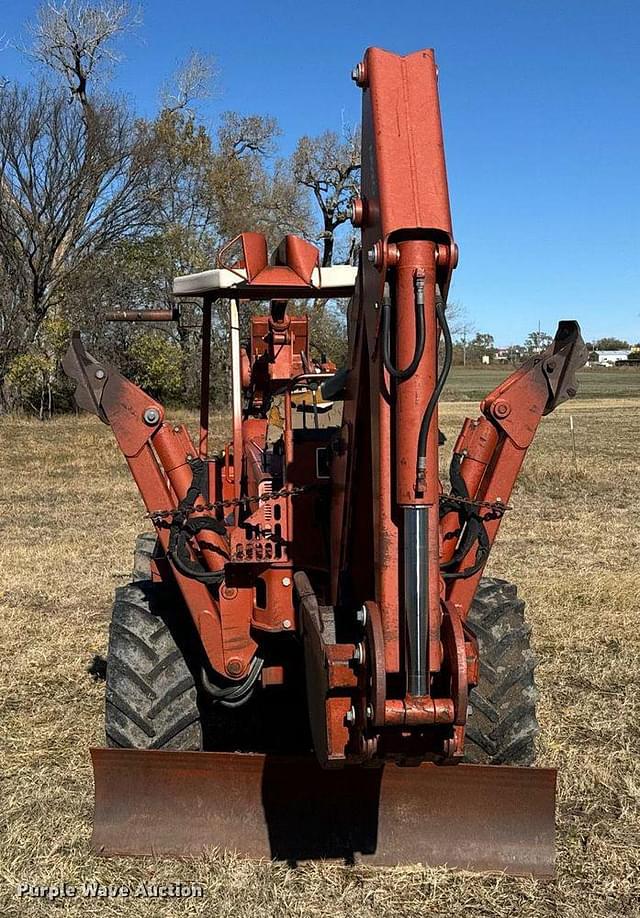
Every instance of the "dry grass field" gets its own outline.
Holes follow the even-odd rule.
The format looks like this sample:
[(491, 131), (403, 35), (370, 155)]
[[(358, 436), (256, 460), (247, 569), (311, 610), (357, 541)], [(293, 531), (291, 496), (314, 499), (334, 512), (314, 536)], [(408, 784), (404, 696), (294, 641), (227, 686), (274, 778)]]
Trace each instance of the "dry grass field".
[[(132, 540), (145, 526), (138, 496), (107, 428), (91, 417), (66, 417), (44, 424), (28, 419), (0, 420), (0, 706), (2, 803), (0, 818), (0, 914), (8, 916), (67, 914), (170, 916), (358, 916), (487, 916), (523, 918), (640, 915), (640, 634), (638, 609), (640, 573), (639, 487), (640, 373), (612, 398), (594, 390), (591, 376), (579, 399), (546, 418), (526, 465), (490, 564), (490, 572), (514, 580), (528, 604), (539, 662), (540, 720), (539, 763), (560, 768), (557, 819), (557, 877), (545, 883), (421, 868), (390, 870), (319, 865), (297, 867), (248, 862), (217, 852), (197, 861), (98, 859), (89, 852), (92, 794), (88, 746), (102, 743), (103, 683), (93, 681), (86, 669), (96, 653), (105, 653), (112, 591), (130, 574)], [(79, 885), (92, 879), (105, 883), (198, 882), (206, 888), (203, 899), (67, 899), (56, 903), (16, 897), (17, 883)], [(443, 405), (440, 424), (452, 440), (471, 404), (454, 400)], [(578, 466), (573, 463), (568, 414), (575, 419)]]

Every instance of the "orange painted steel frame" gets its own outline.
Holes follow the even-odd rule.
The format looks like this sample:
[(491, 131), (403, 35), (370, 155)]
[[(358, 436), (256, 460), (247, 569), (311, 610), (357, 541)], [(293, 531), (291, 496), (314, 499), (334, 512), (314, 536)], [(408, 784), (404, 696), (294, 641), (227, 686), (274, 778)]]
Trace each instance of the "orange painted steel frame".
[[(430, 673), (439, 673), (444, 658), (440, 632), (442, 619), (439, 538), (438, 420), (434, 410), (426, 442), (426, 476), (423, 487), (417, 482), (418, 432), (438, 376), (438, 332), (435, 307), (436, 286), (446, 293), (457, 256), (452, 234), (434, 56), (432, 51), (422, 51), (404, 58), (376, 49), (369, 49), (355, 74), (363, 91), (362, 196), (353, 210), (362, 230), (363, 261), (359, 287), (348, 318), (352, 334), (350, 374), (341, 439), (347, 444), (344, 460), (336, 470), (336, 495), (333, 509), (332, 600), (340, 605), (344, 570), (356, 604), (375, 597), (381, 612), (386, 673), (399, 674), (407, 665), (401, 560), (410, 548), (403, 543), (401, 508), (426, 508), (426, 656)], [(394, 381), (382, 363), (381, 308), (385, 283), (389, 282), (395, 322), (396, 366), (408, 367), (416, 350), (414, 282), (417, 275), (424, 279), (425, 348), (411, 378)], [(374, 511), (372, 520), (356, 489), (366, 470), (373, 480)], [(373, 579), (362, 557), (347, 557), (356, 541), (373, 560)], [(370, 416), (370, 444), (368, 435), (366, 414)], [(369, 523), (373, 539), (365, 538)]]
[[(469, 574), (470, 560), (462, 561), (449, 580), (441, 577), (441, 564), (451, 562), (460, 533), (460, 516), (452, 510), (440, 522), (439, 503), (437, 406), (432, 414), (423, 458), (418, 455), (418, 433), (437, 382), (440, 330), (436, 317), (436, 296), (446, 296), (458, 255), (452, 234), (437, 87), (437, 71), (432, 50), (401, 57), (371, 48), (353, 74), (363, 93), (362, 144), (362, 194), (353, 207), (354, 222), (361, 227), (363, 257), (357, 287), (349, 312), (350, 346), (349, 372), (339, 449), (333, 463), (331, 602), (339, 608), (347, 604), (357, 607), (373, 600), (380, 616), (387, 697), (383, 707), (367, 714), (380, 729), (376, 754), (391, 755), (403, 748), (420, 756), (430, 750), (456, 760), (462, 755), (469, 688), (478, 681), (478, 661), (476, 640), (464, 625), (486, 558), (475, 574)], [(521, 465), (542, 415), (553, 407), (552, 396), (572, 397), (576, 390), (567, 385), (561, 394), (553, 380), (584, 358), (576, 325), (557, 338), (552, 350), (555, 359), (534, 358), (483, 401), (481, 419), (467, 420), (453, 452), (462, 457), (460, 472), (470, 498), (506, 506)], [(408, 589), (423, 590), (424, 629), (419, 633), (426, 677), (419, 698), (407, 691), (413, 663), (407, 635), (410, 605)], [(418, 277), (424, 285), (424, 349), (412, 375), (391, 374), (383, 358), (385, 329), (382, 314), (386, 302), (391, 311), (391, 338), (395, 345), (395, 368), (407, 368), (419, 353), (414, 289)], [(414, 547), (416, 528), (407, 527), (412, 514), (423, 514), (418, 579), (412, 584), (403, 570)], [(483, 515), (489, 549), (496, 536), (502, 514), (498, 509)], [(449, 732), (433, 731), (436, 743), (426, 738), (424, 726), (450, 724)], [(415, 737), (390, 733), (389, 726), (417, 727)]]
[[(319, 295), (312, 281), (320, 259), (315, 246), (288, 235), (270, 262), (263, 235), (246, 232), (222, 251), (220, 265), (238, 273), (237, 301), (270, 299), (271, 315), (252, 318), (250, 344), (233, 366), (234, 434), (221, 459), (207, 457), (211, 302), (220, 290), (204, 297), (200, 432), (197, 450), (184, 427), (167, 425), (162, 407), (113, 369), (88, 357), (77, 340), (69, 366), (85, 386), (84, 401), (110, 423), (157, 529), (159, 540), (198, 631), (213, 672), (232, 682), (246, 679), (265, 632), (299, 631), (303, 639), (311, 721), (318, 758), (324, 765), (382, 757), (459, 759), (462, 755), (469, 688), (478, 680), (478, 653), (474, 637), (464, 624), (490, 547), (523, 460), (542, 415), (576, 392), (570, 370), (582, 356), (576, 323), (565, 323), (549, 352), (523, 366), (484, 400), (480, 419), (466, 420), (454, 450), (468, 498), (494, 505), (482, 517), (488, 549), (474, 572), (455, 552), (461, 540), (461, 518), (454, 503), (441, 517), (442, 486), (438, 474), (439, 439), (437, 404), (433, 408), (421, 451), (419, 435), (439, 387), (438, 349), (444, 322), (441, 310), (458, 257), (452, 232), (433, 51), (401, 57), (371, 48), (353, 75), (363, 92), (362, 194), (353, 204), (353, 221), (361, 228), (363, 254), (348, 315), (349, 361), (341, 428), (328, 439), (322, 430), (294, 432), (291, 392), (310, 377), (308, 320), (287, 315), (287, 300)], [(190, 539), (189, 556), (220, 576), (215, 587), (185, 574), (169, 553), (170, 521), (192, 486), (197, 458), (206, 463), (208, 492), (197, 497), (191, 514), (225, 523), (227, 536), (206, 529)], [(280, 449), (268, 443), (273, 397), (282, 397)], [(284, 659), (264, 665), (263, 686), (287, 680)], [(347, 637), (329, 639), (322, 617), (329, 609)], [(330, 480), (320, 472), (319, 454), (330, 450)]]

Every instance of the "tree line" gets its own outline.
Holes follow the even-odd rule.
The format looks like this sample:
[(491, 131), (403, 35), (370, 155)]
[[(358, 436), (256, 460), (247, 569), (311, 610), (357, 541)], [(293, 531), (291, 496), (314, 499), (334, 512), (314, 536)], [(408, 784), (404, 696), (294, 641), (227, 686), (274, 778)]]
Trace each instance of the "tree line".
[[(212, 60), (196, 52), (179, 69), (169, 85), (162, 89), (156, 115), (143, 119), (108, 86), (123, 35), (141, 25), (127, 3), (119, 1), (50, 0), (41, 6), (21, 53), (40, 68), (29, 82), (0, 80), (0, 408), (28, 407), (44, 417), (69, 404), (69, 391), (59, 365), (72, 328), (84, 329), (88, 348), (117, 363), (125, 373), (159, 397), (194, 401), (197, 393), (201, 306), (187, 303), (178, 326), (143, 327), (104, 323), (105, 314), (119, 308), (172, 307), (172, 277), (212, 268), (223, 244), (243, 230), (263, 231), (272, 247), (289, 231), (317, 243), (323, 266), (353, 258), (353, 241), (346, 229), (350, 201), (359, 186), (359, 133), (354, 128), (301, 138), (289, 158), (278, 154), (279, 124), (270, 115), (226, 112), (211, 126), (198, 113), (215, 77)], [(318, 300), (310, 305), (312, 336), (318, 351), (329, 351), (338, 363), (346, 353), (344, 309), (340, 303)], [(218, 404), (227, 401), (227, 324), (224, 304), (218, 304), (212, 331), (212, 397)]]
[[(526, 359), (545, 350), (552, 342), (552, 336), (543, 331), (535, 330), (529, 333), (521, 344), (514, 344), (504, 347), (498, 347), (492, 334), (476, 332), (475, 328), (464, 320), (462, 309), (459, 305), (454, 311), (456, 318), (453, 336), (453, 364), (465, 366), (499, 362), (508, 363), (518, 366)], [(585, 343), (589, 352), (627, 350), (631, 347), (628, 341), (614, 337), (605, 337)]]
[[(213, 125), (204, 120), (199, 109), (215, 81), (213, 60), (200, 53), (191, 54), (160, 93), (155, 115), (142, 119), (129, 102), (111, 90), (109, 80), (118, 64), (121, 39), (142, 24), (124, 0), (47, 0), (39, 9), (21, 51), (34, 76), (25, 82), (0, 78), (0, 411), (23, 407), (45, 417), (71, 406), (71, 392), (59, 366), (73, 328), (83, 329), (89, 350), (119, 365), (125, 374), (156, 396), (189, 404), (197, 401), (199, 386), (200, 304), (186, 303), (178, 325), (137, 326), (105, 323), (105, 314), (118, 309), (172, 308), (172, 277), (212, 268), (223, 245), (243, 230), (263, 231), (272, 247), (289, 231), (318, 244), (322, 266), (357, 259), (356, 244), (348, 224), (350, 200), (359, 192), (360, 137), (356, 128), (300, 138), (291, 157), (279, 155), (280, 126), (271, 115), (225, 112)], [(517, 362), (545, 347), (552, 339), (538, 329), (522, 345), (498, 349), (491, 335), (480, 333), (467, 321), (461, 304), (448, 304), (456, 364), (480, 364), (487, 358)], [(309, 310), (315, 349), (342, 365), (347, 349), (344, 304), (319, 299), (302, 307)], [(215, 306), (212, 334), (211, 394), (217, 405), (228, 400), (227, 316), (224, 302)], [(613, 350), (627, 343), (604, 338), (593, 346)]]

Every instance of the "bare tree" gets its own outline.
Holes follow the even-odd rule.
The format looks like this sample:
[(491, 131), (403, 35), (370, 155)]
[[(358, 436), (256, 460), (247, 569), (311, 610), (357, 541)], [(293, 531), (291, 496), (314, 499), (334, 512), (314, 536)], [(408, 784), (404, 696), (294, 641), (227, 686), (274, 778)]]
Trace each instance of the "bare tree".
[(213, 84), (216, 74), (216, 69), (213, 57), (194, 50), (188, 57), (177, 69), (169, 84), (165, 85), (161, 93), (162, 106), (165, 112), (192, 111), (193, 103), (197, 100), (202, 100), (211, 96), (213, 92)]
[[(71, 0), (43, 3), (33, 30), (32, 55), (62, 77), (68, 90), (44, 81), (23, 87), (9, 82), (0, 93), (0, 324), (3, 334), (0, 346), (0, 384), (13, 357), (31, 347), (51, 309), (59, 304), (74, 272), (101, 251), (146, 225), (151, 211), (147, 173), (152, 139), (121, 104), (102, 94), (96, 102), (91, 93), (88, 81), (116, 59), (113, 42), (133, 21), (127, 4), (110, 0), (94, 4)], [(69, 104), (68, 89), (75, 104)]]
[(234, 112), (225, 112), (218, 133), (218, 138), (221, 152), (229, 156), (240, 157), (248, 153), (256, 154), (263, 157), (273, 155), (276, 149), (276, 141), (282, 132), (275, 118), (269, 116), (255, 115), (248, 115), (244, 116)]
[(309, 209), (300, 188), (287, 165), (280, 159), (271, 167), (267, 160), (275, 153), (278, 136), (282, 133), (275, 118), (267, 116), (251, 115), (246, 116), (227, 111), (223, 116), (218, 133), (215, 165), (210, 174), (210, 195), (215, 204), (215, 222), (222, 239), (229, 239), (246, 229), (264, 232), (270, 243), (277, 244), (285, 233), (308, 235), (311, 228)]
[(476, 327), (469, 319), (465, 305), (459, 300), (454, 300), (448, 299), (446, 307), (446, 314), (450, 332), (453, 340), (465, 335), (468, 340), (477, 331)]
[(30, 28), (33, 40), (30, 52), (35, 59), (51, 68), (65, 79), (73, 95), (84, 105), (88, 104), (87, 85), (100, 69), (104, 70), (120, 59), (114, 48), (114, 40), (139, 22), (139, 13), (132, 13), (127, 0), (104, 0), (94, 3), (83, 0), (50, 0), (40, 6), (35, 24)]
[(468, 318), (465, 307), (458, 301), (454, 301), (447, 304), (447, 319), (449, 326), (451, 335), (454, 340), (455, 346), (461, 350), (462, 365), (466, 366), (468, 352), (473, 338), (477, 332), (477, 328)]
[(292, 157), (292, 171), (297, 182), (309, 189), (321, 213), (321, 228), (317, 237), (322, 243), (322, 266), (331, 266), (335, 255), (336, 230), (348, 220), (350, 200), (359, 193), (360, 163), (360, 131), (350, 130), (341, 137), (333, 131), (328, 131), (315, 138), (301, 137)]
[(4, 336), (1, 349), (0, 376), (17, 348), (29, 347), (52, 306), (59, 302), (61, 287), (84, 260), (145, 224), (151, 211), (147, 193), (147, 152), (128, 113), (110, 102), (93, 108), (90, 128), (79, 106), (70, 106), (64, 94), (43, 83), (34, 90), (11, 86), (0, 94), (0, 269), (9, 280), (9, 290), (0, 303)]

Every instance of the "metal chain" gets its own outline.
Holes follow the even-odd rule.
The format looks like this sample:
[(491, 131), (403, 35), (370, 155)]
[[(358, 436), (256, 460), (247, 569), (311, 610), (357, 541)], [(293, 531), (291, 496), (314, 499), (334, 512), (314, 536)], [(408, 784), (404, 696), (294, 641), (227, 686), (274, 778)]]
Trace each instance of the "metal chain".
[(293, 497), (299, 494), (308, 492), (316, 488), (316, 484), (297, 486), (287, 488), (283, 488), (276, 492), (261, 495), (230, 499), (207, 503), (201, 503), (188, 510), (181, 511), (177, 508), (168, 510), (153, 511), (147, 514), (147, 518), (162, 520), (180, 513), (189, 516), (194, 513), (221, 510), (248, 505), (252, 503), (263, 503), (282, 498)]
[[(243, 506), (247, 506), (253, 503), (263, 503), (282, 498), (290, 498), (317, 488), (318, 484), (310, 484), (281, 489), (276, 492), (254, 496), (230, 499), (207, 503), (203, 503), (185, 511), (174, 509), (153, 511), (147, 514), (147, 518), (161, 520), (182, 513), (187, 517), (194, 513), (222, 510)], [(500, 514), (512, 508), (500, 501), (483, 501), (449, 495), (440, 495), (440, 501), (467, 505), (479, 508), (486, 508)]]
[(459, 497), (455, 495), (441, 495), (440, 500), (443, 503), (453, 503), (472, 506), (478, 508), (486, 508), (492, 510), (497, 513), (501, 514), (505, 511), (513, 509), (510, 505), (504, 504), (501, 500), (491, 501), (485, 501)]

